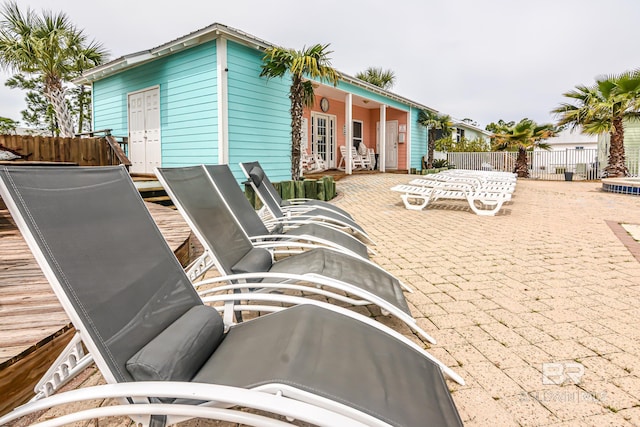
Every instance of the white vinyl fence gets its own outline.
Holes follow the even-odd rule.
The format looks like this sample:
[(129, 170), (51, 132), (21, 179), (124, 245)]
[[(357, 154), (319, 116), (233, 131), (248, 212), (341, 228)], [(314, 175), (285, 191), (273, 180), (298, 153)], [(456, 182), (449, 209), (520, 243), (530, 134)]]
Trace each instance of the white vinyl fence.
[(625, 150), (625, 158), (627, 167), (631, 176), (636, 177), (640, 176), (640, 147), (630, 147)]
[[(530, 178), (545, 180), (599, 180), (606, 164), (598, 161), (598, 149), (567, 149), (555, 151), (538, 150), (528, 153), (529, 172)], [(514, 172), (517, 152), (451, 152), (449, 153), (438, 153), (434, 158), (446, 158), (449, 164), (455, 165), (457, 169), (486, 170), (492, 170)], [(631, 176), (639, 176), (640, 170), (640, 147), (629, 147), (625, 153), (627, 166)]]

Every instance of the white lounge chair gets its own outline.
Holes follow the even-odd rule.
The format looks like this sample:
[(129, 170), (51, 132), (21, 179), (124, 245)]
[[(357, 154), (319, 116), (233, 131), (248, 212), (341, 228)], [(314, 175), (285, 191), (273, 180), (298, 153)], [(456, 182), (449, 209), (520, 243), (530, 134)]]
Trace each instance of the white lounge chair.
[(411, 180), (408, 184), (419, 186), (438, 186), (443, 188), (456, 189), (470, 189), (474, 191), (496, 192), (500, 192), (512, 194), (515, 190), (515, 183), (492, 181), (488, 181), (480, 180), (474, 177), (466, 177), (447, 175), (434, 174), (432, 175), (427, 175)]
[(466, 200), (471, 210), (478, 215), (485, 216), (493, 216), (501, 209), (504, 202), (511, 200), (511, 194), (502, 192), (477, 191), (470, 188), (454, 187), (455, 186), (447, 187), (441, 185), (423, 186), (401, 184), (393, 187), (390, 190), (402, 193), (401, 198), (406, 208), (412, 210), (422, 210), (431, 202), (441, 199)]
[(464, 169), (450, 169), (439, 172), (440, 175), (447, 175), (467, 177), (470, 176), (490, 181), (496, 181), (517, 182), (517, 174), (512, 173), (508, 172), (498, 171), (470, 170)]

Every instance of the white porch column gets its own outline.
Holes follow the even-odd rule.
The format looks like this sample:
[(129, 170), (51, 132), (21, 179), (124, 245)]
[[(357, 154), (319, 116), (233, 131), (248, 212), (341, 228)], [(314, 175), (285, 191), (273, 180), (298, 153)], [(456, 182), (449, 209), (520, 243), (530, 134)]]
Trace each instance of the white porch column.
[(345, 173), (350, 175), (352, 172), (352, 153), (351, 148), (353, 145), (353, 124), (352, 115), (353, 117), (352, 108), (352, 93), (347, 93), (345, 97), (345, 145), (346, 149), (345, 168)]
[(405, 145), (406, 143), (406, 159), (407, 171), (410, 172), (411, 166), (412, 139), (411, 138), (412, 112), (412, 106), (407, 114), (406, 135)]
[(226, 38), (218, 37), (216, 41), (217, 71), (218, 90), (217, 92), (218, 114), (218, 164), (229, 164), (229, 158), (228, 123), (228, 98), (227, 43)]
[(379, 161), (379, 169), (381, 172), (385, 172), (386, 154), (386, 105), (380, 105), (380, 115), (379, 138), (380, 144)]

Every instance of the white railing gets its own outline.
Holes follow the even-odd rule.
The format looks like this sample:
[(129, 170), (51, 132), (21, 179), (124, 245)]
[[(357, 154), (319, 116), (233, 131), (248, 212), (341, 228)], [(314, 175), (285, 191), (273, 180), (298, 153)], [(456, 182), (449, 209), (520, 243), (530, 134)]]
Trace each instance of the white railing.
[(627, 147), (625, 150), (625, 159), (628, 170), (630, 175), (634, 177), (640, 176), (640, 147)]
[[(553, 151), (539, 150), (528, 152), (529, 174), (530, 178), (545, 180), (595, 180), (600, 179), (606, 164), (598, 160), (598, 149), (566, 149)], [(438, 153), (433, 157), (447, 159), (448, 163), (459, 169), (482, 170), (490, 170), (514, 172), (517, 152), (458, 152)], [(640, 147), (627, 147), (625, 154), (627, 167), (631, 176), (640, 176)]]
[(600, 178), (604, 165), (600, 165), (598, 158), (598, 149), (566, 149), (554, 151), (538, 150), (528, 153), (530, 169), (530, 178), (534, 178), (546, 180), (596, 180)]
[(517, 155), (515, 152), (448, 152), (447, 157), (448, 163), (454, 165), (458, 169), (481, 170), (492, 170), (513, 172)]

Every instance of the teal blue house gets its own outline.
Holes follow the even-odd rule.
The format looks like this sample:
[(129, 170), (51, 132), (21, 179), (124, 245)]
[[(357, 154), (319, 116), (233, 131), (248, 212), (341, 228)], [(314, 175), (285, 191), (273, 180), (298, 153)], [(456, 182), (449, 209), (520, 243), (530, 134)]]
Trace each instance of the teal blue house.
[[(149, 50), (126, 55), (86, 72), (73, 83), (92, 85), (93, 129), (111, 129), (112, 135), (128, 137), (127, 153), (132, 162), (131, 172), (151, 173), (156, 166), (169, 167), (202, 164), (229, 164), (240, 179), (239, 162), (259, 160), (273, 181), (289, 179), (291, 132), (288, 94), (290, 83), (288, 79), (266, 79), (259, 76), (264, 52), (271, 44), (241, 31), (219, 24), (214, 24)], [(427, 150), (427, 129), (417, 124), (418, 112), (423, 109), (433, 109), (343, 74), (337, 86), (315, 83), (316, 105), (305, 110), (303, 128), (303, 147), (307, 154), (321, 158), (329, 169), (338, 167), (342, 160), (341, 144), (348, 148), (362, 144), (377, 153), (379, 170), (420, 168), (420, 160)], [(346, 161), (347, 173), (351, 168)]]

